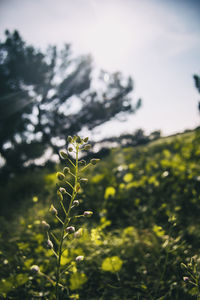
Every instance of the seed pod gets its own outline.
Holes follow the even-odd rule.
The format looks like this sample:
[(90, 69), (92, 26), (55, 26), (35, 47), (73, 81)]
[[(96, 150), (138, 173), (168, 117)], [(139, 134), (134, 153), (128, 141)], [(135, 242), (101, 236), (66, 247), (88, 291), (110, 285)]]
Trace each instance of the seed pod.
[(86, 217), (91, 217), (93, 214), (93, 212), (91, 211), (84, 211), (83, 215)]
[(81, 178), (80, 181), (82, 183), (87, 183), (88, 181), (88, 179), (86, 178)]
[(62, 172), (57, 172), (56, 175), (57, 179), (61, 181), (64, 180), (65, 176)]
[(60, 193), (64, 195), (65, 194), (67, 193), (66, 189), (62, 187), (59, 188)]
[(80, 162), (79, 160), (79, 163), (81, 166), (85, 166), (86, 164), (86, 162), (83, 158)]
[(86, 143), (87, 143), (89, 138), (87, 137), (82, 140)]
[(63, 201), (63, 196), (61, 192), (59, 191), (61, 190), (57, 190), (57, 194), (60, 201)]
[(79, 206), (79, 201), (78, 200), (74, 200), (73, 203), (73, 204), (75, 207)]
[(64, 174), (66, 175), (70, 172), (70, 168), (69, 167), (65, 167), (63, 170)]
[(49, 238), (47, 241), (47, 247), (51, 249), (53, 249), (53, 244), (51, 240)]
[(73, 152), (73, 148), (71, 147), (69, 147), (68, 150), (69, 152)]
[(43, 220), (41, 223), (43, 227), (47, 230), (51, 229), (50, 228), (50, 225), (45, 221)]
[(78, 136), (76, 140), (76, 142), (80, 144), (82, 141), (82, 139)]
[(67, 159), (68, 157), (67, 153), (65, 151), (61, 150), (59, 153), (62, 159)]
[(38, 273), (40, 270), (38, 265), (32, 265), (31, 268), (30, 268), (33, 273)]
[(91, 149), (91, 145), (90, 144), (86, 144), (88, 145), (85, 145), (83, 149), (86, 150), (90, 150)]
[(77, 136), (75, 134), (73, 137), (73, 141), (74, 143), (77, 139)]
[(52, 215), (57, 215), (57, 210), (53, 205), (52, 203), (51, 206), (49, 210), (50, 211)]
[(69, 233), (70, 234), (75, 232), (75, 227), (74, 226), (70, 226), (65, 229), (67, 233)]
[(68, 140), (67, 138), (68, 143), (72, 143), (72, 139), (73, 140), (71, 136), (68, 136)]
[(75, 186), (75, 190), (77, 193), (80, 189), (80, 183), (77, 183), (76, 188)]
[(187, 269), (187, 266), (183, 263), (180, 264), (182, 269)]
[(101, 159), (96, 159), (94, 158), (90, 160), (90, 162), (92, 165), (96, 165), (100, 160)]
[(77, 256), (75, 259), (76, 262), (80, 262), (84, 260), (84, 256), (80, 255), (81, 256)]

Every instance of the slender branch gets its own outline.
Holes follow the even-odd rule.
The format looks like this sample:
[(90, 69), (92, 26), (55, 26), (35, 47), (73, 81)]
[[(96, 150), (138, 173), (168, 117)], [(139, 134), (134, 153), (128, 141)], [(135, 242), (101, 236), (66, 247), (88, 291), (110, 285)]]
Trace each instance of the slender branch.
[(74, 188), (71, 184), (70, 182), (66, 181), (64, 182), (67, 183), (73, 190)]
[(74, 163), (68, 158), (68, 160), (72, 165), (74, 168), (76, 167)]
[(55, 280), (54, 282), (49, 276), (44, 273), (40, 271), (39, 274), (46, 278), (50, 283), (51, 281), (51, 283), (54, 287), (56, 283), (55, 284)]
[[(79, 215), (71, 217), (71, 220), (82, 217), (85, 217), (83, 214), (81, 215)], [(70, 207), (73, 208), (75, 206)]]
[(62, 271), (60, 275), (64, 275), (62, 274), (69, 270), (72, 266), (72, 264), (70, 265)]
[[(68, 216), (64, 206), (62, 201), (60, 201), (60, 203), (64, 212), (66, 216), (67, 218)], [(64, 224), (63, 223), (63, 225), (64, 225)]]
[[(51, 235), (54, 239), (57, 244), (59, 244), (59, 242), (57, 238), (53, 232), (50, 232)], [(60, 221), (61, 221), (61, 220), (60, 219)]]
[(68, 173), (73, 176), (75, 179), (75, 175), (71, 172)]
[(66, 233), (63, 237), (63, 241), (68, 235), (68, 233)]
[(89, 164), (85, 166), (85, 167), (80, 170), (80, 172), (82, 172), (87, 168), (92, 165), (90, 162)]
[(58, 255), (52, 247), (51, 249), (53, 253), (56, 257), (57, 259), (58, 257)]
[(62, 223), (63, 226), (64, 222), (56, 215), (56, 217), (60, 223)]
[(71, 197), (72, 197), (72, 195), (66, 191), (66, 194)]

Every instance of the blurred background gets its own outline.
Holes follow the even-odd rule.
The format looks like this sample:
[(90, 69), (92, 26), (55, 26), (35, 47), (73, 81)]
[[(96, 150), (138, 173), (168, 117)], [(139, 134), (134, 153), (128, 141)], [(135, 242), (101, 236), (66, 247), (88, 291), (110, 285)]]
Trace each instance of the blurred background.
[(199, 1), (160, 1), (156, 0), (144, 1), (111, 1), (80, 0), (74, 1), (34, 1), (0, 0), (1, 75), (1, 143), (1, 163), (4, 164), (9, 159), (4, 150), (12, 157), (11, 148), (24, 148), (20, 164), (28, 163), (27, 150), (31, 160), (30, 147), (34, 160), (46, 152), (46, 157), (54, 152), (64, 144), (64, 137), (78, 132), (89, 137), (96, 141), (126, 133), (132, 133), (140, 128), (147, 134), (158, 130), (164, 135), (172, 134), (197, 127), (199, 123), (198, 94), (193, 76), (199, 72), (200, 30), (199, 14), (200, 10)]
[[(86, 267), (85, 280), (75, 272), (69, 276), (72, 292), (78, 290), (83, 299), (150, 299), (148, 295), (152, 294), (152, 299), (196, 299), (197, 291), (185, 290), (178, 267), (182, 259), (188, 261), (199, 247), (200, 230), (196, 230), (195, 216), (200, 212), (199, 197), (200, 185), (199, 168), (200, 66), (200, 0), (74, 0), (0, 0), (0, 176), (1, 242), (0, 257), (3, 267), (1, 271), (0, 294), (5, 299), (46, 299), (49, 287), (44, 285), (44, 291), (40, 290), (41, 281), (30, 279), (29, 266), (39, 261), (45, 270), (51, 273), (54, 266), (46, 266), (51, 254), (45, 250), (45, 241), (40, 232), (40, 222), (48, 214), (49, 204), (55, 201), (56, 173), (61, 167), (58, 152), (67, 147), (67, 135), (89, 136), (93, 149), (84, 158), (101, 157), (103, 162), (89, 178), (91, 182), (83, 194), (82, 208), (95, 210), (93, 240), (82, 240), (80, 253), (70, 252), (69, 259), (73, 260), (75, 254), (87, 253), (91, 262)], [(122, 269), (122, 285), (119, 289), (119, 294), (114, 296), (104, 283), (104, 272), (108, 271), (107, 280), (115, 286), (116, 272), (103, 266), (104, 253), (103, 240), (107, 242), (107, 254), (118, 258), (118, 270)], [(170, 241), (168, 235), (171, 219), (176, 220), (177, 229)], [(91, 284), (89, 273), (98, 278), (96, 286)], [(116, 231), (119, 238), (116, 248), (109, 241), (115, 238)], [(168, 259), (168, 249), (179, 249)], [(121, 247), (120, 241), (127, 241), (127, 252)], [(91, 250), (99, 255), (99, 261), (95, 261)], [(82, 288), (85, 283), (89, 292), (88, 297)], [(148, 271), (157, 264), (156, 273)], [(134, 271), (128, 268), (131, 260)], [(156, 274), (162, 279), (157, 283)], [(50, 225), (56, 225), (49, 218)], [(138, 237), (143, 236), (144, 244)], [(46, 255), (46, 262), (41, 261)], [(131, 296), (134, 288), (135, 296)], [(73, 282), (79, 282), (74, 287)]]

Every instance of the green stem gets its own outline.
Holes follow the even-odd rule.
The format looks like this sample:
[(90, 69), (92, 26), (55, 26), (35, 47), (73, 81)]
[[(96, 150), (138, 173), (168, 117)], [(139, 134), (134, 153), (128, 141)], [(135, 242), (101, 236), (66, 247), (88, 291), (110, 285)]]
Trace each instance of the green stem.
[(62, 220), (56, 215), (57, 220), (62, 223), (62, 226), (64, 224)]
[(82, 168), (80, 171), (81, 172), (88, 168), (88, 167), (92, 165), (90, 162), (89, 164)]
[(74, 188), (71, 184), (71, 183), (66, 180), (65, 183), (67, 183), (72, 189), (73, 191)]
[(60, 203), (64, 212), (66, 217), (68, 217), (67, 214), (67, 213), (64, 206), (62, 201), (60, 201)]
[[(167, 266), (169, 254), (169, 243), (166, 247), (166, 253), (167, 251), (165, 258), (163, 269), (162, 274), (161, 272), (160, 281), (159, 279), (158, 284), (155, 290), (155, 298), (157, 298), (158, 291), (160, 286), (165, 274)], [(169, 234), (168, 242), (169, 242), (172, 230), (172, 225), (170, 225)]]
[(60, 265), (61, 261), (62, 249), (63, 239), (65, 226), (63, 225), (61, 236), (59, 248), (59, 250), (57, 264), (56, 282), (56, 300), (59, 300), (59, 287), (60, 271)]
[(57, 238), (53, 232), (50, 232), (50, 234), (54, 239), (57, 244), (59, 244), (59, 242)]
[(39, 274), (44, 277), (54, 286), (55, 286), (55, 282), (48, 276), (44, 273), (40, 271), (40, 273)]
[(72, 204), (75, 198), (76, 194), (75, 188), (77, 184), (78, 178), (78, 156), (79, 146), (76, 146), (76, 165), (74, 165), (75, 169), (75, 178), (73, 190), (73, 191), (67, 213), (62, 202), (61, 203), (61, 204), (66, 216), (63, 225), (60, 240), (58, 255), (57, 263), (56, 282), (56, 300), (59, 300), (59, 288), (60, 282), (59, 284), (60, 276), (61, 259), (62, 253), (62, 248), (65, 235), (65, 229), (68, 225), (70, 221), (69, 215), (71, 210)]
[(73, 176), (75, 179), (75, 175), (71, 172), (68, 173)]
[(73, 162), (68, 158), (68, 160), (75, 169), (75, 166)]
[(66, 190), (66, 194), (71, 197), (73, 196), (68, 192)]

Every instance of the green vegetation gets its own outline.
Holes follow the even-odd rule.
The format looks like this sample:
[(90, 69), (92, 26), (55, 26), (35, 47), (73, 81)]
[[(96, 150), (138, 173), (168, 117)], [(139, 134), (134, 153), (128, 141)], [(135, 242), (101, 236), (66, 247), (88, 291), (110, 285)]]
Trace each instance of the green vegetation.
[[(133, 90), (133, 81), (131, 77), (125, 78), (121, 72), (110, 73), (101, 70), (97, 80), (93, 74), (93, 65), (91, 56), (85, 55), (75, 57), (70, 44), (66, 44), (61, 48), (52, 45), (45, 51), (39, 50), (25, 42), (18, 31), (11, 32), (6, 30), (4, 40), (0, 40), (0, 156), (1, 160), (0, 177), (1, 181), (13, 174), (23, 173), (28, 167), (37, 165), (38, 160), (45, 156), (49, 164), (54, 154), (58, 154), (67, 136), (77, 134), (83, 128), (91, 130), (121, 114), (125, 117), (137, 111), (141, 105), (141, 100), (134, 101), (130, 94)], [(47, 155), (50, 151), (51, 155)]]
[[(66, 270), (63, 279), (64, 283), (69, 287), (69, 297), (67, 292), (63, 291), (62, 299), (105, 300), (109, 299), (118, 300), (150, 299), (157, 300), (184, 299), (188, 300), (199, 299), (200, 231), (200, 129), (190, 132), (157, 140), (142, 146), (113, 149), (92, 171), (86, 170), (88, 181), (86, 188), (79, 190), (80, 204), (76, 209), (78, 214), (86, 210), (95, 212), (87, 226), (84, 221), (78, 220), (81, 229), (75, 237), (71, 234), (67, 250), (63, 252), (61, 259), (61, 266), (70, 265), (70, 270)], [(10, 179), (0, 190), (3, 199), (2, 208), (6, 215), (0, 219), (0, 251), (1, 269), (0, 294), (3, 299), (44, 299), (53, 300), (54, 288), (47, 278), (31, 271), (31, 265), (38, 265), (41, 271), (53, 279), (55, 275), (56, 263), (52, 251), (46, 247), (46, 234), (42, 227), (42, 220), (46, 220), (51, 227), (56, 227), (59, 221), (49, 215), (49, 203), (53, 203), (57, 207), (59, 202), (56, 196), (56, 172), (61, 168), (57, 165), (55, 170), (29, 171), (20, 176)], [(84, 260), (77, 264), (76, 256), (84, 256)], [(9, 206), (9, 210), (5, 210), (5, 202)]]

